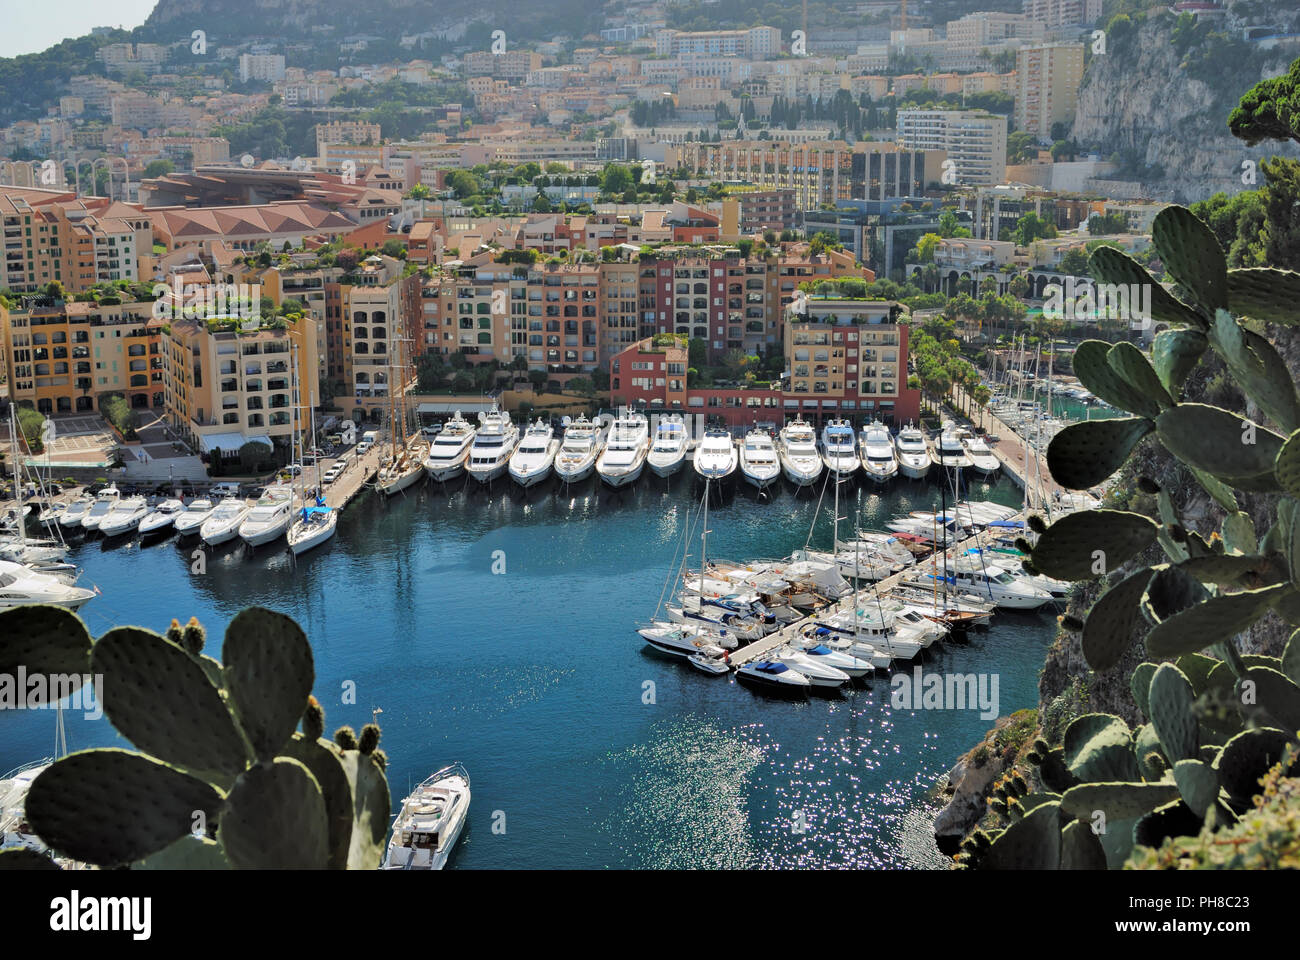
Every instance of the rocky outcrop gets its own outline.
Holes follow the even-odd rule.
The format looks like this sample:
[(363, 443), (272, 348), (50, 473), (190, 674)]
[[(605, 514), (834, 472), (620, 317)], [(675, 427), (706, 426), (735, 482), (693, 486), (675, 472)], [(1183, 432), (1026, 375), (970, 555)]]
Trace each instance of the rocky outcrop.
[[(1123, 181), (1139, 180), (1146, 196), (1181, 203), (1200, 201), (1219, 191), (1242, 191), (1243, 160), (1257, 161), (1274, 154), (1300, 156), (1292, 145), (1267, 143), (1251, 148), (1229, 135), (1226, 118), (1241, 97), (1259, 80), (1282, 74), (1300, 51), (1293, 47), (1266, 49), (1259, 44), (1240, 41), (1241, 55), (1230, 60), (1230, 69), (1218, 71), (1205, 67), (1208, 47), (1195, 46), (1182, 51), (1174, 43), (1174, 16), (1155, 13), (1127, 30), (1114, 30), (1107, 38), (1106, 53), (1092, 56), (1086, 69), (1073, 122), (1072, 137), (1084, 149), (1095, 149), (1107, 158), (1117, 154), (1126, 165), (1115, 177)], [(1297, 11), (1289, 4), (1276, 3), (1276, 9), (1260, 9), (1265, 21), (1294, 30)], [(1239, 38), (1242, 24), (1229, 18), (1224, 31)]]

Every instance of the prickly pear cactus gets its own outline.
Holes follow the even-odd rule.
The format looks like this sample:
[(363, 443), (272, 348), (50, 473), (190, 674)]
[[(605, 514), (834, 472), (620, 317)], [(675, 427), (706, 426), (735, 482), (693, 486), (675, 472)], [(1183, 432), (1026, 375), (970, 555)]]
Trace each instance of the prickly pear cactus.
[[(26, 815), (37, 835), (59, 856), (104, 868), (171, 869), (286, 868), (376, 869), (380, 864), (391, 810), (379, 727), (369, 723), (347, 746), (323, 738), (324, 712), (310, 692), (315, 675), (310, 643), (293, 619), (263, 608), (244, 609), (231, 623), (223, 641), (223, 663), (202, 654), (206, 634), (195, 619), (183, 628), (176, 620), (164, 635), (136, 627), (115, 628), (93, 643), (81, 619), (57, 606), (33, 605), (0, 612), (0, 669), (103, 676), (104, 715), (139, 750), (97, 749), (75, 753), (52, 764), (35, 779), (26, 798)], [(49, 856), (0, 854), (0, 868), (50, 868)]]

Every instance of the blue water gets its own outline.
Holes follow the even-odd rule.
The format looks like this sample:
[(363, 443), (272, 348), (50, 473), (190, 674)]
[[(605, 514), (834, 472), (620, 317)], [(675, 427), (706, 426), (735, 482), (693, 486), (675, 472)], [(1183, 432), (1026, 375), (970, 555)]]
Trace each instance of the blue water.
[[(223, 628), (240, 608), (258, 603), (292, 614), (309, 634), (317, 660), (315, 692), (327, 710), (327, 731), (347, 723), (359, 730), (378, 706), (395, 806), (410, 783), (453, 760), (466, 764), (474, 784), (469, 826), (452, 859), (453, 868), (943, 866), (930, 832), (935, 803), (925, 797), (935, 780), (992, 725), (973, 711), (895, 711), (886, 677), (834, 699), (781, 702), (646, 650), (633, 627), (653, 613), (698, 494), (679, 476), (671, 485), (647, 478), (631, 491), (613, 493), (589, 482), (563, 494), (554, 487), (523, 493), (501, 481), (492, 490), (421, 487), (390, 503), (367, 493), (346, 509), (332, 543), (295, 561), (280, 545), (247, 556), (241, 544), (212, 552), (204, 575), (191, 574), (193, 542), (105, 547), (98, 540), (76, 547), (73, 558), (103, 593), (81, 611), (93, 635), (122, 623), (164, 630), (172, 618), (198, 617), (209, 631), (208, 653), (218, 657)], [(993, 627), (964, 644), (937, 644), (925, 656), (924, 669), (999, 674), (1001, 714), (1037, 703), (1037, 674), (1055, 625), (1047, 614), (998, 613)], [(768, 503), (740, 491), (710, 509), (709, 555), (737, 559), (786, 555), (807, 540), (817, 498), (783, 491)], [(0, 713), (0, 772), (53, 752), (53, 713)], [(906, 482), (884, 496), (863, 488), (840, 508), (869, 530), (897, 513), (938, 504), (937, 486)], [(106, 721), (66, 714), (70, 749), (124, 743)], [(1020, 493), (1004, 483), (991, 491), (977, 483), (972, 496), (1018, 504)], [(830, 546), (830, 501), (822, 509), (811, 545)], [(356, 683), (356, 704), (340, 703), (347, 681)]]

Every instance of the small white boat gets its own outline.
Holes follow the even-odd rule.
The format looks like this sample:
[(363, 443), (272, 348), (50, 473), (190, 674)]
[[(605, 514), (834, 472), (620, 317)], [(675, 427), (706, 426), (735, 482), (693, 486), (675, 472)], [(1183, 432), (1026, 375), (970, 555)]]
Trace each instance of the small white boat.
[(777, 481), (781, 474), (781, 467), (776, 448), (769, 434), (761, 430), (755, 429), (747, 433), (740, 446), (739, 461), (741, 471), (747, 483), (759, 490), (764, 489)]
[(499, 411), (494, 403), (489, 413), (479, 415), (480, 424), (470, 450), (466, 469), (472, 478), (485, 485), (507, 473), (509, 461), (519, 442), (519, 431), (507, 413)]
[(0, 560), (0, 610), (28, 604), (53, 604), (75, 611), (95, 596), (95, 591), (77, 586), (54, 574), (36, 571), (18, 563)]
[(639, 478), (649, 452), (650, 444), (648, 422), (644, 414), (637, 412), (625, 412), (615, 420), (610, 430), (607, 443), (596, 462), (596, 470), (603, 482), (616, 488), (632, 484)]
[(37, 519), (38, 523), (49, 526), (59, 523), (64, 512), (68, 505), (66, 502), (56, 502), (49, 505), (38, 514)]
[(175, 520), (185, 509), (182, 501), (172, 498), (163, 501), (150, 513), (140, 521), (138, 531), (142, 537), (161, 533), (174, 527)]
[(911, 479), (922, 479), (927, 475), (931, 465), (931, 455), (924, 433), (913, 425), (909, 424), (901, 429), (895, 439), (895, 448), (899, 472), (905, 477)]
[(796, 641), (801, 652), (815, 662), (824, 662), (826, 666), (840, 670), (851, 678), (859, 678), (874, 672), (875, 667), (869, 660), (857, 657), (846, 651), (834, 650), (825, 644), (804, 637)]
[(707, 674), (714, 675), (722, 675), (728, 673), (730, 668), (725, 659), (703, 654), (694, 654), (687, 657), (688, 662), (697, 669)]
[(290, 549), (295, 556), (301, 554), (328, 541), (336, 532), (338, 516), (338, 510), (325, 506), (307, 506), (298, 511), (298, 515), (289, 528), (287, 538)]
[(957, 431), (957, 437), (963, 446), (972, 466), (972, 470), (982, 478), (988, 478), (997, 473), (1001, 466), (1000, 462), (989, 447), (985, 440), (968, 429), (963, 428)]
[(802, 649), (787, 645), (777, 649), (769, 656), (804, 675), (812, 686), (823, 688), (838, 688), (850, 680), (849, 674), (827, 663), (823, 657), (807, 655)]
[(658, 418), (655, 428), (654, 439), (646, 461), (648, 466), (655, 475), (664, 478), (671, 476), (679, 471), (685, 463), (689, 442), (684, 419), (681, 414), (669, 414)]
[(436, 482), (445, 482), (463, 475), (470, 448), (475, 438), (476, 430), (457, 410), (453, 417), (444, 424), (440, 432), (432, 439), (428, 455), (423, 464), (424, 471)]
[[(687, 626), (671, 622), (655, 621), (636, 631), (650, 646), (663, 653), (674, 656), (687, 657), (702, 654), (709, 656), (720, 656), (729, 648), (720, 642), (730, 636), (725, 627), (714, 632), (702, 627)], [(729, 647), (737, 646), (733, 640)]]
[(114, 484), (100, 490), (95, 497), (95, 501), (84, 515), (82, 521), (82, 527), (87, 531), (94, 531), (98, 530), (103, 520), (113, 508), (120, 498), (120, 493)]
[(970, 469), (973, 465), (964, 445), (958, 437), (955, 426), (952, 422), (948, 421), (943, 424), (940, 434), (935, 442), (932, 456), (934, 465), (943, 469), (951, 470)]
[(763, 688), (786, 693), (806, 694), (811, 686), (809, 678), (777, 659), (761, 659), (745, 663), (737, 669), (737, 678)]
[(213, 501), (207, 498), (199, 498), (190, 502), (180, 514), (175, 517), (173, 526), (178, 536), (184, 537), (198, 532), (203, 524), (211, 515), (216, 507)]
[(200, 537), (211, 546), (227, 542), (237, 537), (239, 528), (249, 511), (249, 506), (245, 500), (233, 497), (227, 497), (220, 502), (200, 527)]
[(294, 516), (292, 490), (286, 487), (268, 487), (264, 495), (251, 506), (239, 526), (239, 536), (249, 545), (255, 547), (269, 543), (286, 534)]
[(788, 423), (779, 433), (776, 445), (783, 472), (787, 479), (798, 486), (809, 486), (817, 480), (823, 469), (822, 460), (817, 450), (815, 429), (800, 417)]
[(434, 773), (406, 797), (394, 822), (390, 841), (381, 869), (390, 870), (439, 870), (445, 866), (466, 821), (471, 798), (469, 774), (461, 764), (454, 764)]
[(525, 488), (541, 483), (550, 475), (560, 444), (551, 425), (539, 419), (526, 429), (515, 451), (509, 461), (508, 468), (511, 478)]
[(82, 523), (95, 501), (95, 498), (86, 495), (82, 495), (68, 504), (60, 515), (59, 524), (65, 529), (82, 529)]
[(826, 469), (832, 472), (837, 483), (845, 482), (853, 478), (860, 464), (853, 429), (847, 420), (833, 419), (824, 427), (822, 436), (823, 450), (823, 458)]
[(719, 429), (711, 429), (706, 432), (695, 451), (694, 458), (694, 471), (703, 479), (714, 481), (723, 481), (735, 471), (739, 462), (735, 444), (727, 431)]
[(863, 467), (867, 477), (876, 484), (882, 484), (892, 480), (897, 476), (899, 468), (893, 443), (887, 428), (880, 421), (874, 421), (861, 429), (861, 458)]
[(141, 521), (150, 513), (146, 499), (142, 496), (133, 496), (119, 500), (100, 522), (99, 531), (107, 538), (119, 536), (135, 532)]
[(587, 479), (594, 472), (597, 459), (604, 448), (605, 440), (600, 424), (580, 415), (576, 420), (570, 421), (566, 417), (564, 422), (565, 430), (561, 446), (557, 454), (554, 466), (557, 475), (563, 483), (576, 483)]

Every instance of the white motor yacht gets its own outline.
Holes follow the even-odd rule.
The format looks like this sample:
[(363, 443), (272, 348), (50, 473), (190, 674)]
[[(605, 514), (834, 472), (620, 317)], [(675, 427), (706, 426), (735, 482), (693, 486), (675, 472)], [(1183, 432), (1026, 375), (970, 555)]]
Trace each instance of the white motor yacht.
[(114, 507), (120, 498), (120, 493), (115, 485), (110, 485), (95, 495), (95, 501), (84, 515), (82, 521), (82, 526), (85, 531), (92, 532), (98, 530), (102, 521)]
[(1052, 593), (1028, 581), (1026, 576), (1018, 577), (1001, 565), (976, 558), (960, 557), (947, 563), (947, 582), (958, 589), (970, 592), (981, 598), (991, 600), (998, 608), (1033, 610), (1053, 601)]
[(140, 521), (138, 529), (142, 537), (161, 533), (173, 528), (176, 519), (185, 509), (183, 501), (172, 498), (163, 501), (157, 505), (155, 509)]
[(43, 573), (11, 561), (0, 560), (0, 609), (39, 603), (61, 606), (73, 611), (77, 610), (96, 595), (95, 591), (77, 586), (52, 573)]
[(135, 532), (141, 521), (150, 513), (146, 499), (142, 496), (131, 496), (119, 500), (100, 522), (99, 531), (107, 538), (119, 536)]
[(173, 526), (178, 536), (184, 537), (198, 532), (202, 525), (211, 515), (216, 507), (213, 501), (207, 498), (198, 498), (190, 502), (180, 514), (175, 517)]
[(740, 469), (747, 483), (759, 490), (764, 489), (777, 481), (781, 473), (781, 467), (775, 445), (767, 432), (755, 429), (747, 433), (741, 444), (739, 452)]
[(823, 464), (817, 449), (815, 432), (812, 426), (801, 418), (796, 418), (785, 425), (779, 433), (776, 446), (784, 475), (790, 482), (800, 486), (809, 486), (817, 480), (823, 469)]
[(646, 461), (649, 468), (657, 476), (665, 478), (671, 476), (679, 471), (685, 462), (689, 444), (689, 440), (684, 419), (681, 414), (669, 414), (658, 418), (655, 428), (653, 442)]
[(814, 662), (823, 662), (828, 666), (838, 669), (854, 679), (863, 677), (874, 672), (875, 666), (867, 659), (857, 657), (846, 651), (833, 649), (817, 640), (800, 637), (793, 641), (794, 645), (807, 657), (813, 658)]
[(65, 529), (81, 529), (83, 520), (95, 502), (95, 498), (86, 495), (82, 495), (68, 504), (60, 516), (59, 521), (60, 526)]
[(238, 533), (245, 542), (254, 547), (269, 543), (286, 534), (294, 516), (292, 489), (285, 487), (268, 487), (263, 496), (252, 505), (239, 526)]
[(563, 483), (576, 483), (586, 479), (594, 472), (596, 461), (604, 447), (605, 439), (600, 424), (581, 415), (575, 420), (564, 419), (565, 430), (562, 442), (554, 463), (555, 472)]
[(381, 869), (390, 870), (438, 870), (444, 867), (465, 824), (471, 799), (469, 774), (461, 764), (454, 764), (432, 774), (406, 797), (393, 824), (391, 839)]
[(924, 433), (910, 424), (900, 430), (895, 439), (895, 450), (898, 462), (899, 473), (910, 479), (923, 479), (927, 474), (931, 466), (931, 454)]
[(616, 488), (632, 484), (640, 476), (648, 455), (650, 444), (648, 422), (644, 414), (637, 412), (625, 412), (615, 420), (610, 430), (606, 445), (596, 462), (596, 470), (602, 481)]
[(859, 468), (859, 462), (853, 428), (847, 420), (835, 419), (828, 422), (822, 432), (823, 458), (826, 469), (832, 472), (837, 483), (849, 481)]
[(673, 656), (688, 657), (703, 653), (710, 656), (721, 656), (727, 648), (718, 642), (726, 636), (725, 627), (717, 633), (712, 633), (702, 628), (671, 622), (656, 621), (636, 631), (651, 646), (659, 651)]
[(519, 442), (519, 432), (517, 426), (512, 422), (508, 413), (498, 410), (494, 403), (490, 413), (480, 414), (480, 424), (470, 450), (466, 469), (472, 478), (482, 484), (487, 484), (505, 474), (510, 460)]
[(317, 505), (300, 508), (288, 531), (287, 538), (290, 549), (295, 556), (305, 552), (328, 541), (336, 532), (338, 516), (338, 511), (327, 506)]
[(939, 436), (935, 441), (932, 457), (935, 466), (949, 470), (969, 469), (973, 466), (971, 459), (957, 434), (955, 426), (952, 422), (944, 422)]
[(967, 428), (957, 430), (957, 436), (971, 462), (973, 471), (979, 476), (988, 479), (997, 473), (1001, 465), (983, 437), (977, 435)]
[(760, 659), (746, 663), (737, 669), (737, 679), (748, 682), (765, 689), (792, 694), (806, 694), (811, 686), (811, 682), (807, 676), (776, 659)]
[(850, 676), (845, 672), (829, 664), (824, 658), (808, 655), (802, 648), (787, 644), (772, 652), (769, 657), (782, 663), (804, 675), (813, 687), (826, 688), (838, 688), (850, 680)]
[(694, 458), (694, 469), (698, 476), (706, 480), (721, 481), (729, 477), (738, 467), (738, 457), (734, 441), (726, 430), (718, 429), (711, 429), (706, 432), (695, 451)]
[(245, 500), (234, 497), (227, 497), (220, 502), (209, 516), (200, 526), (200, 536), (208, 545), (216, 545), (230, 541), (238, 536), (239, 528), (249, 511), (249, 506)]
[(442, 429), (432, 440), (428, 455), (423, 464), (424, 471), (435, 481), (445, 482), (463, 475), (471, 446), (477, 433), (475, 429), (458, 411), (443, 425)]
[(874, 421), (861, 429), (861, 459), (867, 478), (880, 485), (893, 479), (897, 476), (899, 468), (893, 443), (886, 427), (880, 421)]
[(513, 480), (526, 488), (542, 482), (550, 475), (561, 441), (554, 436), (554, 431), (549, 422), (539, 419), (526, 429), (515, 451), (509, 460), (508, 469)]

